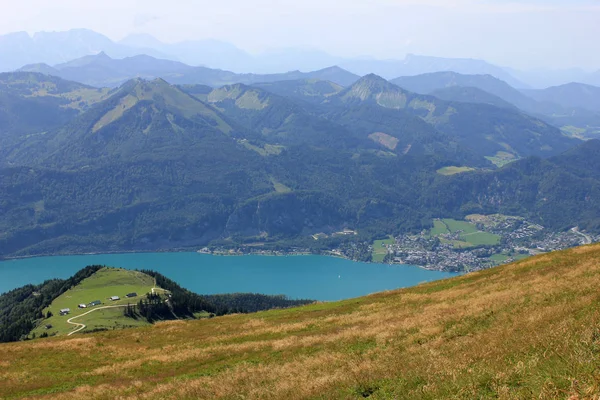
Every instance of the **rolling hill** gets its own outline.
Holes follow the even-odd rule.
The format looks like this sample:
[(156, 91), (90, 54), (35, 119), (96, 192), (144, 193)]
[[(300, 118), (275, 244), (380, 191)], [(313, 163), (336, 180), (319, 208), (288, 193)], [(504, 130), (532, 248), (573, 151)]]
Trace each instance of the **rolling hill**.
[(598, 354), (597, 321), (599, 312), (597, 288), (600, 283), (600, 246), (593, 245), (539, 256), (515, 263), (450, 279), (339, 302), (313, 304), (298, 308), (185, 322), (173, 321), (135, 329), (97, 333), (76, 337), (45, 339), (0, 345), (3, 354), (0, 393), (3, 398), (35, 398), (76, 399), (84, 395), (93, 398), (111, 398), (127, 396), (173, 398), (230, 398), (238, 396), (269, 399), (334, 398), (502, 398), (587, 398), (597, 393), (596, 359)]
[(535, 90), (525, 90), (524, 93), (538, 101), (558, 104), (566, 108), (589, 110), (593, 112), (600, 112), (600, 87), (578, 83), (571, 83), (563, 85), (550, 87), (545, 89)]

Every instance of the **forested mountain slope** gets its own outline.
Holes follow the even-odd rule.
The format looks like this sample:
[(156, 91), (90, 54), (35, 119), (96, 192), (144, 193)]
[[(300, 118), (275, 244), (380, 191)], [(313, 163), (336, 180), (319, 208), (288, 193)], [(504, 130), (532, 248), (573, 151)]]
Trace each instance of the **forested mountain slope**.
[[(5, 157), (14, 145), (33, 135), (40, 135), (64, 125), (95, 103), (102, 100), (108, 96), (108, 90), (95, 88), (57, 78), (36, 73), (18, 72), (20, 73), (0, 73), (0, 156)], [(5, 161), (0, 158), (0, 165)]]
[(505, 151), (520, 157), (532, 155), (546, 156), (558, 154), (575, 145), (578, 141), (566, 137), (557, 129), (537, 119), (518, 111), (484, 104), (450, 103), (431, 96), (421, 95), (406, 91), (395, 85), (375, 75), (368, 75), (331, 98), (329, 102), (332, 106), (345, 107), (365, 103), (376, 104), (385, 108), (403, 110), (420, 117), (441, 131), (458, 139), (461, 144), (481, 155), (492, 156), (499, 151)]
[[(598, 206), (592, 201), (586, 204), (576, 193), (584, 194), (583, 186), (587, 185), (593, 198), (598, 175), (578, 176), (564, 163), (535, 159), (497, 170), (485, 157), (501, 150), (520, 157), (557, 154), (580, 142), (561, 135), (559, 131), (518, 111), (486, 105), (455, 103), (407, 92), (372, 74), (346, 89), (310, 80), (273, 84), (283, 94), (290, 89), (298, 95), (288, 97), (259, 88), (238, 84), (213, 89), (203, 86), (174, 86), (161, 79), (130, 81), (61, 126), (15, 144), (4, 160), (9, 167), (0, 170), (0, 256), (92, 251), (192, 248), (217, 241), (302, 242), (316, 233), (355, 229), (369, 241), (374, 236), (430, 228), (432, 218), (463, 214), (468, 211), (515, 212), (556, 228), (579, 225), (594, 229)], [(443, 177), (435, 172), (444, 166), (467, 166), (481, 170), (456, 177)], [(594, 157), (593, 142), (581, 147), (583, 163)], [(494, 182), (510, 174), (510, 183), (500, 194)], [(541, 175), (546, 176), (548, 192), (531, 184)], [(567, 192), (550, 184), (558, 177), (568, 180)], [(540, 164), (535, 168), (525, 168), (529, 163)], [(552, 220), (552, 209), (561, 214)], [(543, 202), (537, 192), (545, 194)]]

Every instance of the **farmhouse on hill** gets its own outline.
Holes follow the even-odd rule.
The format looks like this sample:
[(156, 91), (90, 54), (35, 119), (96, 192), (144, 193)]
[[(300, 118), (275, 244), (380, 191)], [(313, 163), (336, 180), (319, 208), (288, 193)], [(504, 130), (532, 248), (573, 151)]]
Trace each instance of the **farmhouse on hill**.
[(131, 293), (129, 293), (125, 296), (129, 298), (133, 297), (137, 297), (137, 293), (133, 292)]
[(100, 300), (96, 300), (89, 303), (90, 308), (92, 306), (96, 306), (101, 304), (101, 301)]
[(60, 314), (61, 316), (66, 315), (70, 313), (70, 308), (65, 308), (60, 310)]
[(81, 308), (87, 308), (87, 305), (82, 303), (83, 304), (79, 304), (78, 307)]
[(120, 300), (120, 297), (118, 296), (111, 296), (110, 299), (111, 301), (115, 301)]

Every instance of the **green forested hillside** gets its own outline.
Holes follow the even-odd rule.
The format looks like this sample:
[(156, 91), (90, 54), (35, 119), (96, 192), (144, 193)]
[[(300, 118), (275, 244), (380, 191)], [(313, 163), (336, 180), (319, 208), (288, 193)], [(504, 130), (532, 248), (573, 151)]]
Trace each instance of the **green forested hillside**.
[(108, 90), (92, 88), (81, 84), (64, 80), (56, 77), (47, 76), (37, 73), (20, 72), (16, 73), (0, 73), (0, 166), (5, 162), (4, 157), (8, 155), (14, 146), (24, 141), (32, 136), (44, 134), (65, 124), (95, 103), (105, 98), (108, 94)]
[(495, 107), (487, 104), (451, 103), (440, 100), (432, 96), (418, 95), (406, 91), (375, 75), (367, 75), (353, 85), (345, 89), (331, 99), (331, 104), (341, 106), (350, 106), (363, 103), (376, 104), (385, 108), (403, 110), (420, 117), (441, 131), (457, 139), (464, 146), (482, 155), (493, 156), (499, 151), (505, 151), (519, 157), (532, 155), (545, 156), (558, 154), (577, 144), (577, 140), (567, 138), (557, 129), (540, 120), (515, 110)]
[[(445, 210), (445, 215), (465, 215), (471, 213), (486, 213), (491, 210), (509, 215), (523, 215), (555, 230), (563, 230), (576, 225), (597, 232), (600, 228), (600, 220), (598, 216), (600, 193), (600, 141), (591, 140), (578, 147), (558, 156), (547, 159), (531, 158), (517, 161), (497, 171), (454, 175), (449, 179), (440, 179), (430, 188), (431, 192), (423, 202), (434, 209)], [(445, 193), (442, 195), (431, 195), (435, 193)]]
[[(328, 241), (314, 242), (312, 234), (337, 232), (345, 228), (357, 229), (361, 240), (429, 228), (434, 217), (464, 216), (469, 212), (503, 212), (522, 215), (557, 229), (578, 225), (595, 229), (599, 205), (585, 199), (594, 195), (598, 174), (582, 175), (560, 156), (549, 160), (527, 159), (499, 170), (485, 158), (502, 151), (514, 158), (559, 153), (580, 142), (563, 137), (558, 130), (520, 112), (488, 105), (448, 102), (407, 92), (376, 76), (368, 76), (343, 91), (333, 84), (307, 80), (252, 87), (239, 84), (213, 89), (201, 86), (173, 86), (162, 80), (132, 80), (63, 125), (15, 144), (2, 161), (9, 166), (0, 170), (0, 252), (2, 256), (114, 250), (191, 248), (214, 243), (263, 242), (326, 248)], [(580, 147), (581, 170), (589, 170), (595, 153), (592, 141)], [(475, 171), (456, 176), (442, 176), (435, 172), (449, 165)], [(277, 87), (277, 94), (261, 88)], [(295, 95), (283, 96), (290, 89)]]

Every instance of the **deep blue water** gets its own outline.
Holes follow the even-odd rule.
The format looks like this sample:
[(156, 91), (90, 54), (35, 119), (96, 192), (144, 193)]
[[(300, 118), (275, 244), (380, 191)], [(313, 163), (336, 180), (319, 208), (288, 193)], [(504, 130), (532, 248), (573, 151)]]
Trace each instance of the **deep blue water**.
[(356, 297), (380, 291), (412, 286), (422, 282), (450, 277), (456, 274), (424, 270), (415, 266), (360, 263), (338, 258), (322, 256), (215, 256), (191, 252), (176, 252), (172, 253), (140, 253), (57, 256), (0, 261), (0, 293), (31, 283), (38, 283), (51, 278), (67, 278), (87, 265), (98, 264), (133, 269), (151, 269), (159, 272), (196, 293), (205, 294), (240, 292), (250, 292), (268, 294), (283, 294), (293, 298), (307, 298), (326, 301)]

